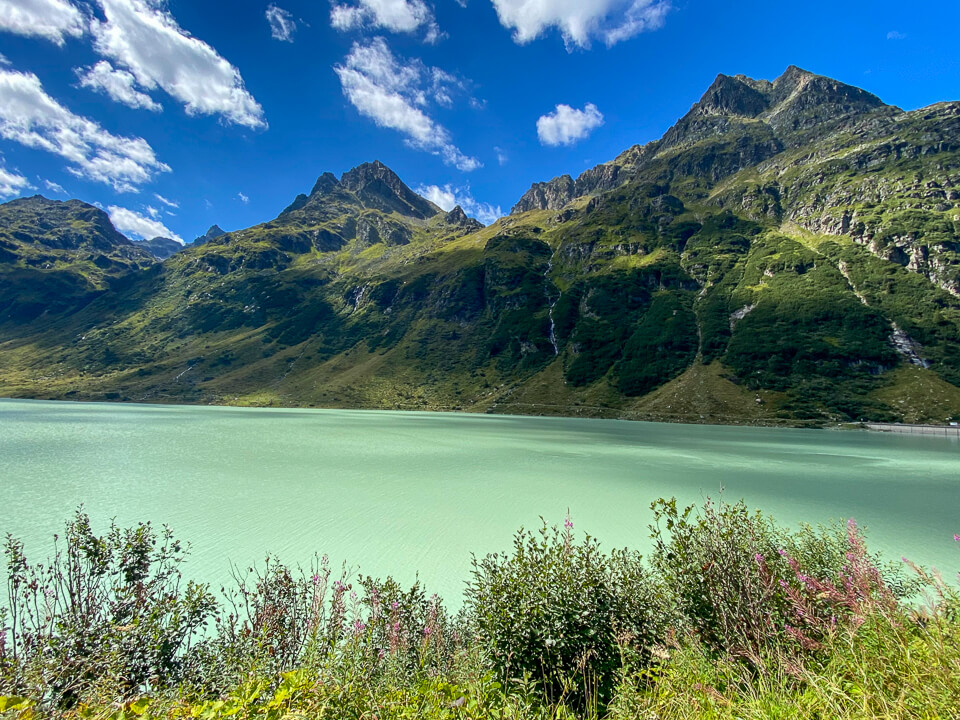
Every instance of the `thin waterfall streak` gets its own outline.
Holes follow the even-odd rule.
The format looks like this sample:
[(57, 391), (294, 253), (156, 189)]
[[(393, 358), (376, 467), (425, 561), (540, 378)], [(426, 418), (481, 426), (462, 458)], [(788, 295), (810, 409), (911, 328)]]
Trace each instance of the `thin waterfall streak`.
[(554, 309), (562, 295), (562, 291), (558, 290), (557, 296), (551, 300), (551, 296), (548, 290), (548, 283), (550, 283), (550, 277), (553, 267), (553, 263), (557, 250), (554, 249), (546, 268), (544, 275), (545, 284), (544, 287), (545, 295), (549, 303), (548, 315), (549, 319), (549, 333), (548, 338), (553, 348), (555, 356), (559, 356), (559, 349), (556, 337), (555, 328)]

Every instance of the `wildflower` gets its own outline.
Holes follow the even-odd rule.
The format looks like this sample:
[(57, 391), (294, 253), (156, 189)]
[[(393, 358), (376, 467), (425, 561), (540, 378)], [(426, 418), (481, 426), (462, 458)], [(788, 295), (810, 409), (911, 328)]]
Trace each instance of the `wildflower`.
[(432, 628), (429, 626), (425, 626), (423, 632), (424, 636), (429, 637), (432, 633)]
[(398, 601), (393, 601), (391, 605), (391, 606), (393, 610), (397, 610), (399, 608), (399, 604)]
[(354, 626), (355, 633), (358, 635), (362, 633), (365, 629), (365, 626), (359, 619), (355, 621)]
[(953, 539), (954, 537), (954, 541), (960, 543), (960, 534), (954, 534)]
[(311, 579), (313, 584), (315, 585), (319, 584), (320, 580), (320, 578), (318, 574), (314, 574)]
[(782, 556), (783, 557), (787, 557), (787, 551), (784, 549), (782, 548), (778, 550), (778, 554)]
[(756, 553), (754, 557), (756, 563), (761, 564), (764, 560), (764, 558), (762, 554), (758, 553)]
[(564, 526), (566, 530), (572, 530), (574, 526), (572, 521), (569, 515), (568, 515), (565, 520)]
[(356, 601), (357, 599), (357, 594), (355, 591), (351, 591), (350, 595), (350, 599), (353, 601)]

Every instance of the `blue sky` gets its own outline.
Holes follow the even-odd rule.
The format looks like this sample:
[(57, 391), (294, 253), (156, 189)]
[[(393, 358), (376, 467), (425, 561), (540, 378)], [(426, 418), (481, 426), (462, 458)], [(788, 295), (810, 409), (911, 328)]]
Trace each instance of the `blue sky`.
[(960, 4), (942, 3), (933, 8), (897, 2), (713, 2), (694, 0), (235, 0), (0, 0), (0, 197), (36, 194), (62, 199), (76, 197), (108, 208), (119, 228), (131, 236), (165, 234), (189, 241), (215, 222), (229, 231), (272, 219), (325, 170), (339, 174), (363, 162), (379, 158), (411, 185), (445, 206), (457, 200), (485, 222), (507, 211), (532, 183), (606, 162), (631, 145), (656, 139), (697, 100), (719, 72), (774, 79), (791, 63), (860, 86), (907, 110), (960, 97), (960, 64), (955, 51)]

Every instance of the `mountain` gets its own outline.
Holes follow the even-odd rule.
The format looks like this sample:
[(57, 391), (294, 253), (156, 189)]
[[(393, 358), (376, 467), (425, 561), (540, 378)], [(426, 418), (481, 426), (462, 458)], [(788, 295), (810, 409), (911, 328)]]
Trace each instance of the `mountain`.
[(136, 245), (146, 250), (159, 260), (164, 260), (183, 249), (184, 245), (177, 241), (163, 237), (156, 237), (147, 241), (134, 241)]
[(84, 303), (34, 317), (0, 315), (0, 396), (333, 407), (430, 408), (711, 422), (825, 424), (862, 419), (937, 422), (960, 415), (960, 103), (947, 102), (907, 113), (858, 88), (793, 67), (772, 82), (722, 74), (682, 118), (659, 139), (580, 174), (533, 185), (507, 217), (485, 228), (455, 209), (448, 214), (412, 191), (382, 162), (367, 163), (337, 177), (327, 172), (273, 220), (189, 246), (162, 263), (135, 269)]
[(152, 265), (155, 259), (148, 251), (134, 245), (115, 229), (106, 213), (95, 207), (77, 200), (53, 201), (38, 195), (11, 201), (0, 206), (0, 322), (29, 323), (42, 316), (57, 315), (77, 309), (122, 280)]
[(209, 228), (205, 234), (194, 239), (192, 243), (194, 245), (201, 245), (209, 241), (218, 238), (226, 233), (217, 225), (215, 224)]

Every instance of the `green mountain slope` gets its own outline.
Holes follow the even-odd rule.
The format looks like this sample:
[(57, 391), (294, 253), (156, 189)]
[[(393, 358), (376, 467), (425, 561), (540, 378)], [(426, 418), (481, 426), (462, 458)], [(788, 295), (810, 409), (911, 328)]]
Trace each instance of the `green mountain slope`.
[(5, 315), (0, 326), (0, 396), (351, 407), (432, 408), (700, 421), (822, 423), (862, 418), (940, 422), (960, 414), (960, 102), (905, 113), (856, 88), (791, 67), (775, 82), (720, 76), (699, 102), (658, 141), (633, 149), (575, 179), (565, 177), (534, 185), (508, 216), (486, 229), (457, 209), (447, 214), (415, 194), (381, 163), (362, 165), (338, 179), (328, 173), (271, 222), (194, 245), (91, 298), (90, 302), (27, 318)]
[(36, 196), (0, 204), (0, 323), (17, 324), (31, 323), (45, 315), (62, 313), (77, 309), (138, 271), (151, 267), (155, 260), (151, 253), (134, 245), (114, 228), (107, 215), (97, 208), (77, 200), (59, 202)]

